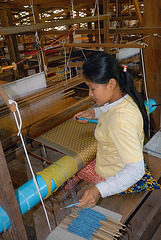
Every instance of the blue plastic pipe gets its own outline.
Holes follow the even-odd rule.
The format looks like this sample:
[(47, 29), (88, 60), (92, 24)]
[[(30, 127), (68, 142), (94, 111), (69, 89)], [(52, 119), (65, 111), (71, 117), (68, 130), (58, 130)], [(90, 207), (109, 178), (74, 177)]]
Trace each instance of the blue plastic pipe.
[(6, 230), (11, 226), (11, 223), (9, 218), (7, 214), (2, 208), (1, 206), (0, 208), (0, 233), (1, 233)]
[[(37, 189), (33, 179), (31, 179), (23, 185), (16, 190), (15, 189), (15, 194), (17, 199), (20, 210), (22, 215), (26, 213), (28, 211), (34, 206), (38, 203), (40, 202), (40, 197), (38, 193), (37, 194)], [(6, 212), (0, 207), (0, 233), (1, 233), (6, 230), (11, 226), (10, 220)], [(39, 187), (42, 198), (44, 198), (47, 196), (48, 190), (46, 183), (40, 175), (37, 175), (36, 177), (37, 183)], [(53, 192), (57, 187), (54, 181), (51, 178), (52, 190)]]

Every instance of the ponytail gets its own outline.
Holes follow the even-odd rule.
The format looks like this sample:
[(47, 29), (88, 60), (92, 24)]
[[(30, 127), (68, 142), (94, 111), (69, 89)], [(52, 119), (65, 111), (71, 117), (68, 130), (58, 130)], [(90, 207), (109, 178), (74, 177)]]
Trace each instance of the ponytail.
[(143, 101), (135, 86), (134, 82), (131, 75), (130, 75), (128, 71), (124, 72), (122, 71), (121, 75), (122, 81), (120, 82), (124, 82), (124, 86), (122, 89), (122, 83), (120, 87), (121, 91), (122, 91), (128, 94), (134, 101), (137, 105), (142, 115), (144, 124), (144, 132), (146, 137), (148, 137), (148, 118), (146, 109)]

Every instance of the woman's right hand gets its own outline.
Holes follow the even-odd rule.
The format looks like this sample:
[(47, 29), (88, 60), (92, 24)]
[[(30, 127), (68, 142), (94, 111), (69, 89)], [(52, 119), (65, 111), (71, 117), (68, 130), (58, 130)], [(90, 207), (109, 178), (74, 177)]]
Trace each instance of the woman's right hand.
[(77, 120), (77, 118), (81, 118), (82, 117), (83, 118), (87, 118), (91, 119), (95, 117), (95, 113), (94, 109), (89, 109), (78, 113), (74, 115), (74, 120), (80, 121), (79, 122), (87, 123), (89, 121), (87, 119), (83, 120), (78, 120), (80, 119)]

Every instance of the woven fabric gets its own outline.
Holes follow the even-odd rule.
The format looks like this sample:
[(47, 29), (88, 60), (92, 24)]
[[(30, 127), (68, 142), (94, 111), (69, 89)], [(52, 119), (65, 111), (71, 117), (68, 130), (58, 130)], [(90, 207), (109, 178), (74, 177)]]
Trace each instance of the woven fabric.
[(80, 170), (93, 159), (95, 158), (97, 145), (94, 135), (94, 131), (97, 124), (93, 123), (82, 124), (72, 119), (71, 119), (54, 128), (37, 138), (36, 139), (37, 141), (49, 146), (68, 155), (73, 158), (76, 162), (78, 167), (78, 171)]

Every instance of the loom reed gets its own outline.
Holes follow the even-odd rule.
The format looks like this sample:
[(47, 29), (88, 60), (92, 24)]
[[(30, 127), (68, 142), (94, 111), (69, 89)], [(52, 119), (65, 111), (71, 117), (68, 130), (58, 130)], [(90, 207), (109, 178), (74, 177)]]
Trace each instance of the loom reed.
[(122, 231), (124, 231), (126, 226), (123, 224), (110, 218), (99, 212), (89, 208), (87, 209), (81, 208), (83, 209), (73, 209), (72, 213), (67, 217), (65, 218), (61, 224), (61, 227), (72, 233), (80, 236), (86, 239), (109, 240), (115, 240), (119, 237), (122, 236)]

